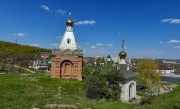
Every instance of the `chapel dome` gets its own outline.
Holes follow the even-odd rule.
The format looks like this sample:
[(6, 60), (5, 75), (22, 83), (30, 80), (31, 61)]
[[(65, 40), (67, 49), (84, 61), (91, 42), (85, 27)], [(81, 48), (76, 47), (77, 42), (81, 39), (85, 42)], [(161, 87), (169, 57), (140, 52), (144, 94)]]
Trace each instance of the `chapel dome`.
[(128, 54), (124, 51), (121, 51), (119, 54), (120, 59), (125, 59), (127, 55)]
[(110, 54), (109, 56), (108, 54), (107, 58), (111, 58)]
[(69, 19), (68, 19), (66, 23), (66, 26), (72, 26), (72, 28), (74, 24), (73, 20)]

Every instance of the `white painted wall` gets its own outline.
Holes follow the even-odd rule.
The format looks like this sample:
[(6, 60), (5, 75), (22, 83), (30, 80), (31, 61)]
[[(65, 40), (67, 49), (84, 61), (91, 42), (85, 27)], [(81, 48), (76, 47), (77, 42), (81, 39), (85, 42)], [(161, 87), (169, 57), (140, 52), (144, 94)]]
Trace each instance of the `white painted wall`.
[[(136, 99), (136, 82), (133, 78), (132, 80), (126, 80), (124, 84), (121, 84), (122, 89), (121, 90), (121, 100), (125, 102), (128, 101), (130, 101), (128, 100), (135, 97)], [(132, 83), (133, 85), (131, 95), (133, 96), (129, 97), (129, 90), (130, 92), (129, 87)]]
[[(68, 25), (65, 33), (62, 39), (60, 44), (59, 49), (63, 50), (67, 49), (74, 50), (78, 49), (78, 47), (73, 31), (73, 27), (69, 26)], [(67, 40), (70, 39), (70, 43), (67, 43)]]

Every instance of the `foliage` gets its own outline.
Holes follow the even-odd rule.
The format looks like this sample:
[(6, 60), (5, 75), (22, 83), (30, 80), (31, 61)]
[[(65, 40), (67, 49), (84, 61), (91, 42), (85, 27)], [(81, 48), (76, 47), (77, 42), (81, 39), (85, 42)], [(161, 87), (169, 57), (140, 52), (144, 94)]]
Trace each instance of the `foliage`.
[(107, 73), (111, 72), (114, 68), (112, 62), (107, 62), (107, 64), (106, 62), (104, 66), (101, 66), (101, 74), (106, 75), (107, 75)]
[[(20, 74), (21, 70), (21, 66), (28, 66), (29, 60), (31, 60), (35, 58), (39, 53), (44, 52), (50, 52), (50, 50), (36, 47), (29, 46), (25, 45), (21, 45), (14, 43), (7, 42), (1, 41), (0, 42), (0, 67), (1, 65), (0, 70), (0, 72), (7, 72), (14, 73), (15, 71), (14, 65), (18, 65), (19, 67), (18, 71)], [(6, 69), (9, 67), (6, 65), (11, 65), (11, 68), (10, 69)]]
[(30, 55), (35, 56), (39, 53), (44, 52), (50, 52), (52, 51), (47, 49), (35, 47), (31, 46), (23, 45), (18, 44), (9, 42), (0, 41), (0, 52), (8, 56), (13, 56), (25, 54), (23, 55)]
[(94, 75), (90, 77), (89, 77), (87, 82), (86, 95), (88, 98), (94, 99), (107, 98), (108, 94), (107, 93), (107, 86), (105, 78), (100, 75)]
[[(107, 63), (105, 64), (109, 64), (102, 67), (103, 66), (96, 66), (95, 71), (92, 76), (88, 78), (86, 92), (87, 97), (93, 99), (105, 98), (106, 99), (119, 99), (121, 91), (121, 88), (119, 84), (122, 80), (122, 76), (118, 69), (117, 68), (112, 66), (112, 64)], [(109, 66), (108, 67), (108, 68), (105, 67)], [(103, 70), (103, 74), (102, 72)]]
[(138, 78), (138, 83), (141, 85), (143, 85), (148, 88), (151, 88), (155, 86), (159, 86), (160, 82), (160, 76), (158, 72), (157, 71), (158, 67), (155, 61), (151, 60), (142, 60), (138, 63), (139, 65), (137, 69), (136, 68), (136, 72), (137, 72), (139, 73)]
[(96, 64), (99, 65), (102, 63), (106, 63), (105, 62), (104, 56), (103, 58), (99, 57), (95, 59)]
[(123, 77), (122, 73), (118, 70), (117, 69), (116, 67), (112, 67), (112, 70), (108, 71), (106, 76), (108, 84), (108, 86), (110, 90), (110, 98), (118, 100), (120, 96), (121, 92), (121, 88), (119, 84), (119, 83), (123, 81)]
[(153, 98), (149, 96), (145, 97), (144, 96), (141, 100), (141, 105), (147, 104), (151, 104)]
[(84, 76), (87, 78), (87, 77), (92, 76), (91, 72), (89, 68), (85, 63), (83, 66), (83, 71), (82, 71)]

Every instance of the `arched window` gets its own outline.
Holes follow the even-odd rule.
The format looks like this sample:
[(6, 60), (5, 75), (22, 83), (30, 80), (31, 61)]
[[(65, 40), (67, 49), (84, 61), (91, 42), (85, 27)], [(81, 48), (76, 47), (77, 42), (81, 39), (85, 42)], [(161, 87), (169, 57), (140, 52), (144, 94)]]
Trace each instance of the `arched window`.
[(134, 96), (134, 90), (133, 87), (134, 89), (134, 84), (132, 82), (129, 86), (129, 98), (133, 98)]
[(67, 42), (69, 45), (71, 41), (68, 37)]
[(70, 64), (65, 64), (65, 73), (69, 73), (71, 69), (70, 68)]

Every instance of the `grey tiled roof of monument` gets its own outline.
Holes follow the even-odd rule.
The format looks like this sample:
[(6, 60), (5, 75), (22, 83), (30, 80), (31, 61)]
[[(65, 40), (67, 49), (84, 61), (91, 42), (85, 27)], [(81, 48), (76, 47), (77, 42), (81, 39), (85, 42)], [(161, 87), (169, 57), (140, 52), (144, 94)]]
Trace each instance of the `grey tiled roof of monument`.
[(131, 69), (127, 70), (128, 65), (126, 64), (120, 64), (119, 63), (118, 68), (120, 68), (120, 72), (122, 73), (124, 78), (127, 79), (128, 79), (132, 78), (137, 77), (138, 74), (137, 73), (132, 71)]

